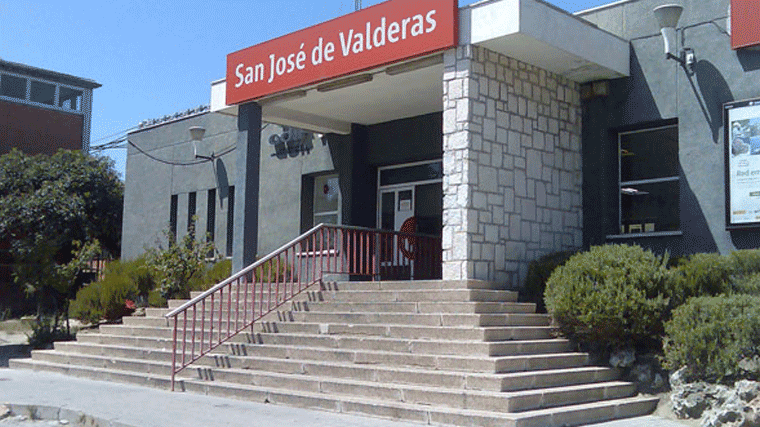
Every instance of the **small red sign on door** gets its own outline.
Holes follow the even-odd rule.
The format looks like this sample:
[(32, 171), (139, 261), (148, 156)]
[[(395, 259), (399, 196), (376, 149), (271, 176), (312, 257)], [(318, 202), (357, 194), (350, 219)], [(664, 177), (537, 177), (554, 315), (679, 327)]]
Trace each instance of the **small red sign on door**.
[(303, 30), (232, 53), (227, 56), (227, 105), (238, 104), (280, 92), (446, 49), (458, 45), (457, 23), (458, 11), (457, 0), (391, 0)]
[(737, 49), (760, 45), (760, 1), (756, 0), (731, 0), (731, 43), (733, 49)]

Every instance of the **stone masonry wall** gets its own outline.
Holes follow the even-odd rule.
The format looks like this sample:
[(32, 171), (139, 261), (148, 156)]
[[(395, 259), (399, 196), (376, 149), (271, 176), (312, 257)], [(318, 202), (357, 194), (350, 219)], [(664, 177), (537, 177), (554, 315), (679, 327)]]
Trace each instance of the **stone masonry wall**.
[(581, 157), (581, 119), (579, 85), (563, 77), (477, 46), (465, 45), (445, 53), (443, 130), (444, 164), (443, 262), (444, 279), (477, 279), (507, 282), (514, 287), (520, 286), (526, 274), (528, 262), (546, 253), (582, 246)]

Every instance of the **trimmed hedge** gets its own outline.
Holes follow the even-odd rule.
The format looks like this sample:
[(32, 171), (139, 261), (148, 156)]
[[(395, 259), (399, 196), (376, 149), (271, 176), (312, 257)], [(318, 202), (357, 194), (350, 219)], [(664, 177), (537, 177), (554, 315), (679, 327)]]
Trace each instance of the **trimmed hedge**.
[(669, 288), (672, 282), (672, 274), (667, 267), (667, 259), (656, 255), (637, 246), (619, 245), (593, 246), (590, 251), (578, 254), (569, 259), (566, 264), (556, 269), (547, 282), (545, 297), (547, 307), (557, 323), (563, 335), (581, 344), (603, 351), (615, 350), (643, 344), (653, 338), (659, 338), (663, 332), (663, 322), (669, 310)]
[(689, 298), (703, 296), (713, 296), (729, 292), (731, 288), (731, 278), (736, 269), (736, 264), (732, 258), (715, 253), (697, 253), (684, 258), (674, 269), (673, 282), (670, 288), (671, 306), (676, 307), (686, 302)]
[(687, 366), (687, 378), (705, 381), (725, 381), (743, 378), (751, 378), (753, 374), (741, 371), (737, 365), (740, 360), (760, 355), (760, 297), (744, 295), (722, 295), (717, 297), (705, 297), (693, 298), (673, 312), (673, 318), (664, 325), (667, 336), (664, 348), (666, 367), (672, 370)]

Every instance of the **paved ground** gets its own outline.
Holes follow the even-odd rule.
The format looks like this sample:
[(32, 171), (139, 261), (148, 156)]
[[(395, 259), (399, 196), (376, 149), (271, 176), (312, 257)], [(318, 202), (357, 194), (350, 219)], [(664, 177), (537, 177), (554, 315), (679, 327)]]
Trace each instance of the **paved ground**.
[[(44, 419), (54, 419), (59, 415), (82, 413), (93, 417), (101, 427), (164, 427), (170, 425), (181, 425), (187, 427), (230, 426), (254, 425), (258, 427), (279, 427), (293, 425), (313, 427), (420, 427), (420, 424), (354, 416), (224, 399), (187, 393), (173, 393), (156, 389), (80, 379), (56, 374), (8, 369), (0, 369), (0, 403), (36, 406)], [(685, 427), (681, 424), (652, 416), (595, 425), (595, 427)], [(7, 424), (21, 426), (39, 426), (43, 424)]]

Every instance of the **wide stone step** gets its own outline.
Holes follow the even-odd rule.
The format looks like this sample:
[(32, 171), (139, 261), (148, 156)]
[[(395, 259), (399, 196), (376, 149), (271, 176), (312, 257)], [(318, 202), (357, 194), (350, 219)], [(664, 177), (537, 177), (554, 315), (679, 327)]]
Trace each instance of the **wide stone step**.
[[(548, 326), (551, 322), (550, 316), (546, 314), (523, 313), (505, 314), (445, 314), (393, 313), (367, 313), (333, 312), (289, 311), (279, 311), (276, 318), (281, 321), (290, 321), (313, 323), (379, 324), (384, 325), (392, 324), (430, 326)], [(154, 319), (152, 325), (169, 324), (164, 315), (168, 313), (170, 309), (147, 308), (145, 316), (130, 316), (123, 318), (125, 324), (135, 324), (132, 319)], [(226, 318), (228, 312), (222, 311), (222, 317)], [(211, 317), (207, 314), (206, 319)], [(218, 311), (214, 316), (218, 316)]]
[[(198, 366), (199, 372), (208, 370), (207, 378), (226, 374), (224, 372), (242, 369), (262, 375), (269, 373), (301, 375), (305, 374), (340, 379), (438, 387), (462, 390), (476, 390), (494, 392), (511, 392), (556, 387), (590, 384), (614, 381), (619, 377), (618, 372), (609, 368), (579, 367), (510, 373), (506, 374), (484, 374), (477, 372), (459, 372), (451, 370), (441, 370), (402, 366), (398, 367), (383, 365), (361, 365), (349, 363), (333, 363), (322, 361), (296, 360), (288, 360), (259, 357), (255, 358), (237, 358), (230, 356), (215, 356), (214, 361), (219, 370), (208, 367), (210, 359), (204, 362), (204, 366)], [(563, 380), (561, 381), (553, 377), (554, 372)]]
[[(452, 281), (436, 280), (423, 280), (419, 281), (349, 281), (335, 282), (327, 281), (308, 289), (313, 290), (315, 289), (329, 291), (416, 291), (423, 290), (427, 291), (444, 290), (509, 290), (506, 283), (477, 280), (456, 280)], [(199, 291), (192, 291), (191, 297), (198, 296), (204, 292)], [(254, 288), (249, 285), (247, 288), (249, 291)], [(244, 291), (246, 287), (239, 287)]]
[[(209, 356), (209, 360), (198, 362), (206, 365), (235, 367), (252, 366), (248, 359), (262, 358), (275, 360), (321, 362), (355, 364), (365, 366), (400, 366), (459, 372), (482, 372), (501, 373), (581, 367), (588, 365), (588, 355), (583, 353), (534, 354), (497, 357), (479, 356), (459, 356), (401, 353), (292, 346), (257, 345), (234, 343), (228, 343), (217, 349)], [(124, 342), (123, 337), (95, 334), (89, 334), (86, 339), (75, 342), (57, 342), (55, 348), (63, 352), (134, 358), (145, 360), (160, 360), (167, 361), (171, 359), (171, 344), (170, 340), (144, 338), (139, 342)]]
[[(292, 368), (288, 366), (300, 361), (314, 366), (320, 363), (335, 364), (358, 365), (364, 368), (389, 367), (409, 367), (420, 369), (459, 372), (499, 373), (518, 372), (585, 367), (588, 363), (588, 355), (581, 353), (565, 353), (541, 355), (529, 355), (498, 357), (458, 357), (435, 355), (418, 355), (399, 353), (321, 349), (314, 348), (233, 344), (226, 344), (197, 363), (207, 366), (226, 367), (251, 367), (256, 363), (251, 360), (264, 359), (266, 366), (275, 366), (274, 370), (291, 372)], [(135, 347), (126, 345), (79, 342), (60, 342), (55, 345), (56, 351), (110, 357), (169, 362), (173, 357), (165, 341), (155, 347)], [(229, 353), (219, 353), (226, 349)]]
[(531, 314), (535, 313), (535, 304), (531, 303), (496, 302), (401, 302), (385, 303), (357, 302), (353, 303), (337, 302), (307, 302), (292, 302), (289, 309), (294, 311), (360, 313), (409, 313), (432, 314), (511, 314), (524, 313)]
[[(240, 333), (228, 342), (234, 344), (263, 344), (278, 346), (294, 346), (310, 348), (377, 351), (411, 354), (445, 355), (454, 357), (467, 356), (507, 356), (562, 353), (570, 352), (572, 347), (567, 339), (558, 339), (487, 342), (415, 340), (397, 340), (362, 337), (344, 337), (273, 334), (258, 334)], [(138, 336), (121, 333), (116, 335), (102, 332), (98, 333), (81, 334), (77, 337), (79, 342), (152, 348), (172, 348), (171, 335), (161, 336)], [(263, 337), (280, 337), (276, 340), (268, 339), (264, 342)], [(208, 335), (204, 338), (208, 343)]]
[[(323, 335), (364, 335), (394, 338), (421, 339), (479, 340), (492, 341), (515, 339), (542, 339), (552, 337), (554, 329), (548, 326), (491, 326), (487, 327), (463, 326), (403, 326), (405, 323), (393, 324), (312, 323), (302, 322), (258, 322), (252, 327), (255, 332), (288, 333)], [(163, 328), (170, 328), (169, 322), (160, 318), (136, 317), (127, 317), (123, 319), (123, 327)], [(214, 327), (226, 330), (228, 324), (227, 318), (223, 317), (222, 322), (214, 321)], [(234, 327), (243, 326), (242, 321), (236, 322), (233, 316), (230, 323)], [(200, 330), (201, 322), (196, 318), (196, 330)], [(209, 319), (203, 323), (207, 331), (209, 327)], [(406, 323), (406, 325), (416, 325), (413, 323)], [(192, 329), (192, 321), (188, 326)]]
[(366, 336), (318, 335), (282, 333), (256, 333), (251, 337), (253, 343), (276, 345), (290, 345), (345, 349), (353, 349), (430, 354), (467, 355), (482, 355), (495, 356), (551, 352), (564, 352), (568, 350), (569, 343), (565, 340), (558, 340), (545, 338), (497, 341), (435, 339), (391, 338)]
[[(470, 341), (481, 342), (496, 342), (518, 340), (535, 340), (550, 339), (553, 335), (553, 327), (488, 327), (484, 328), (442, 327), (372, 326), (360, 325), (356, 326), (335, 324), (277, 323), (261, 322), (254, 326), (254, 336), (250, 339), (258, 343), (279, 343), (298, 344), (298, 340), (313, 342), (323, 342), (323, 338), (343, 338), (357, 340), (385, 339), (390, 351), (399, 346), (409, 345), (408, 340), (427, 341), (445, 340), (466, 342)], [(114, 335), (173, 338), (173, 327), (159, 326), (103, 325), (99, 328), (102, 333)], [(195, 340), (208, 340), (212, 337), (217, 338), (219, 329), (224, 333), (230, 330), (234, 331), (236, 326), (243, 326), (242, 322), (230, 324), (223, 322), (215, 322), (213, 333), (209, 324), (205, 324), (205, 330), (201, 331), (199, 321), (195, 330)], [(194, 329), (190, 328), (186, 332), (178, 331), (180, 338), (192, 339)], [(285, 337), (279, 340), (278, 336)]]
[(507, 393), (450, 389), (439, 384), (418, 385), (401, 383), (397, 381), (391, 382), (369, 378), (364, 380), (335, 378), (331, 375), (322, 376), (320, 372), (305, 374), (282, 374), (245, 370), (226, 369), (209, 371), (207, 379), (270, 388), (296, 390), (317, 393), (327, 393), (332, 395), (359, 396), (379, 400), (443, 406), (456, 408), (502, 412), (514, 412), (632, 396), (636, 387), (630, 383), (612, 382), (520, 391)]
[[(349, 396), (336, 396), (290, 390), (275, 390), (238, 384), (196, 380), (179, 377), (177, 388), (209, 395), (298, 407), (417, 422), (429, 424), (468, 426), (539, 427), (552, 427), (571, 426), (650, 414), (656, 406), (658, 399), (634, 397), (514, 413), (500, 413), (427, 405), (380, 401)], [(168, 389), (170, 382), (169, 377), (140, 373), (42, 362), (25, 359), (10, 360), (11, 367), (56, 372), (78, 377), (119, 382)]]
[(377, 291), (307, 291), (309, 301), (359, 302), (462, 302), (466, 301), (479, 302), (516, 302), (518, 296), (516, 292), (491, 290), (477, 290), (421, 290)]
[(613, 368), (588, 366), (586, 367), (578, 367), (540, 371), (518, 372), (493, 375), (489, 374), (475, 374), (468, 376), (468, 387), (472, 389), (509, 391), (522, 390), (534, 388), (542, 388), (613, 381), (620, 377), (619, 371)]
[(389, 290), (393, 291), (404, 290), (454, 290), (475, 289), (498, 290), (508, 290), (508, 284), (501, 282), (496, 282), (477, 280), (426, 280), (422, 281), (365, 281), (343, 282), (323, 282), (320, 287), (322, 290), (343, 291), (380, 291)]
[(299, 312), (281, 312), (278, 317), (280, 321), (288, 321), (318, 323), (334, 323), (370, 325), (378, 324), (383, 325), (395, 324), (400, 325), (439, 326), (480, 326), (484, 327), (493, 326), (550, 326), (551, 318), (545, 314), (428, 314), (406, 313), (377, 313), (325, 312), (311, 312), (301, 311)]
[(226, 355), (215, 352), (220, 357), (230, 357), (239, 356), (243, 357), (350, 363), (364, 365), (406, 366), (430, 369), (463, 372), (503, 373), (536, 370), (544, 370), (586, 366), (590, 362), (586, 353), (560, 353), (517, 355), (497, 357), (481, 356), (458, 356), (427, 354), (418, 354), (378, 351), (351, 350), (294, 346), (259, 345), (239, 344), (225, 344)]
[[(291, 372), (277, 372), (270, 369), (260, 370), (256, 361), (244, 369), (200, 367), (195, 368), (201, 379), (237, 383), (263, 387), (352, 396), (358, 395), (375, 399), (482, 410), (490, 409), (500, 412), (512, 412), (622, 397), (627, 397), (635, 391), (635, 386), (629, 383), (615, 382), (587, 384), (546, 389), (536, 389), (507, 393), (488, 391), (467, 391), (467, 377), (454, 373), (385, 368), (372, 368), (320, 363), (284, 363), (280, 360), (274, 360), (278, 365), (292, 365)], [(36, 361), (58, 364), (65, 364), (159, 375), (171, 375), (171, 363), (165, 362), (112, 357), (57, 351), (36, 351), (33, 356)]]

